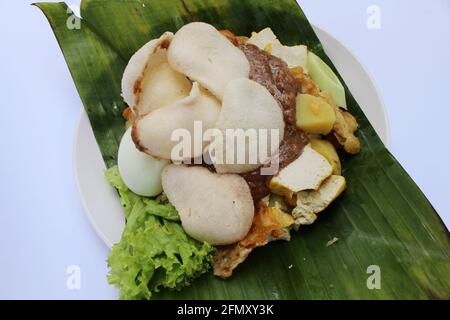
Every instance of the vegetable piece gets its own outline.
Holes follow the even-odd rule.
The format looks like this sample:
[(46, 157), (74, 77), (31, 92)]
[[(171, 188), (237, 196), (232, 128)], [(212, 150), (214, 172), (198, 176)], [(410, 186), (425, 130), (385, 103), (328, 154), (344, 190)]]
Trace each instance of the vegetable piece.
[(163, 189), (169, 200), (178, 210), (184, 230), (193, 238), (202, 241), (206, 241), (213, 245), (223, 245), (235, 243), (245, 237), (251, 226), (254, 214), (254, 205), (248, 184), (241, 176), (231, 174), (223, 175), (213, 173), (206, 168), (197, 166), (168, 165), (163, 171), (162, 176)]
[(339, 157), (332, 143), (327, 140), (315, 139), (311, 139), (310, 142), (313, 149), (318, 152), (328, 160), (331, 165), (333, 169), (333, 174), (336, 175), (340, 175), (341, 173), (341, 165)]
[(309, 143), (304, 149), (301, 155), (294, 161), (284, 168), (275, 176), (270, 180), (269, 187), (272, 192), (292, 199), (294, 193), (305, 190), (312, 189), (316, 190), (326, 178), (332, 174), (332, 168), (328, 161), (319, 153), (312, 149)]
[(342, 108), (347, 109), (346, 101), (345, 96), (345, 92), (344, 88), (339, 79), (330, 67), (322, 60), (316, 55), (309, 50), (307, 57), (307, 68), (312, 79), (318, 86), (322, 91), (326, 91), (330, 92), (337, 105)]
[(147, 196), (155, 196), (162, 192), (161, 175), (161, 171), (170, 161), (156, 159), (149, 155), (138, 150), (132, 140), (131, 135), (131, 126), (124, 134), (121, 140), (118, 153), (118, 167), (122, 178), (128, 188), (138, 195)]
[(114, 245), (108, 258), (108, 264), (110, 271), (108, 278), (109, 283), (120, 288), (120, 299), (150, 299), (155, 292), (159, 292), (161, 288), (178, 289), (190, 284), (192, 280), (208, 270), (211, 264), (212, 247), (206, 243), (200, 243), (188, 237), (178, 223), (158, 219), (154, 216), (146, 214), (145, 209), (141, 202), (137, 202), (131, 214), (130, 219), (126, 226), (119, 243)]
[(296, 126), (308, 133), (317, 134), (327, 134), (331, 131), (336, 120), (335, 112), (333, 109), (324, 99), (307, 94), (299, 94), (296, 99)]
[(105, 175), (110, 184), (118, 189), (127, 220), (120, 242), (114, 245), (108, 259), (108, 264), (110, 271), (108, 278), (109, 283), (114, 285), (120, 289), (120, 299), (150, 299), (154, 293), (159, 291), (163, 288), (178, 289), (190, 284), (193, 279), (206, 272), (211, 267), (213, 247), (206, 243), (201, 243), (189, 238), (178, 222), (178, 214), (174, 207), (168, 202), (160, 203), (154, 200), (136, 195), (127, 188), (120, 176), (117, 165), (105, 171)]
[(295, 219), (295, 223), (297, 227), (301, 225), (311, 225), (317, 218), (316, 214), (322, 211), (332, 203), (346, 188), (346, 181), (344, 177), (336, 175), (332, 175), (324, 181), (318, 190), (310, 190), (302, 191), (297, 193), (297, 206), (293, 209), (292, 214)]
[(212, 25), (200, 22), (194, 22), (185, 25), (177, 31), (173, 38), (168, 51), (168, 61), (172, 68), (196, 81), (209, 90), (220, 99), (222, 98), (225, 88), (229, 81), (239, 78), (247, 78), (250, 70), (250, 65), (244, 53), (236, 47), (216, 29)]
[(162, 201), (157, 199), (148, 198), (140, 196), (134, 193), (127, 187), (122, 178), (119, 171), (118, 166), (113, 166), (105, 171), (105, 177), (109, 184), (118, 190), (120, 197), (121, 204), (124, 209), (125, 217), (128, 219), (135, 204), (140, 201), (144, 202), (145, 210), (148, 214), (150, 214), (161, 217), (167, 220), (176, 221), (180, 221), (178, 213), (173, 205), (170, 204), (167, 199)]

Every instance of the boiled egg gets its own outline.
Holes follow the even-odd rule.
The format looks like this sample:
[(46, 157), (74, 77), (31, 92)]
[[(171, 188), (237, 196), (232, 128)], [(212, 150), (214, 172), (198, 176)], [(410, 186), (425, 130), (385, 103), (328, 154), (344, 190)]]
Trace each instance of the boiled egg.
[(118, 166), (119, 172), (124, 182), (129, 189), (135, 193), (142, 196), (155, 196), (162, 192), (161, 174), (162, 170), (169, 162), (168, 160), (164, 160), (158, 159), (140, 151), (136, 147), (131, 136), (131, 127), (127, 129), (122, 138), (119, 146), (118, 157)]

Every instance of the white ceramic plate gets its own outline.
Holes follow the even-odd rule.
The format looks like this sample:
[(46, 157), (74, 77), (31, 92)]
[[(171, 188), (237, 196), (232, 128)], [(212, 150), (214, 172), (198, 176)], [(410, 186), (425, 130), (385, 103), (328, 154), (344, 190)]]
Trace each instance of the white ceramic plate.
[[(104, 175), (105, 166), (98, 146), (96, 142), (86, 113), (83, 111), (80, 118), (74, 145), (74, 166), (77, 185), (83, 206), (95, 230), (100, 237), (109, 247), (120, 240), (125, 221), (117, 192), (105, 182)], [(339, 41), (321, 28), (315, 26), (314, 28), (327, 53), (345, 80), (351, 91), (386, 146), (389, 146), (389, 128), (386, 114), (382, 100), (369, 74), (355, 56)]]

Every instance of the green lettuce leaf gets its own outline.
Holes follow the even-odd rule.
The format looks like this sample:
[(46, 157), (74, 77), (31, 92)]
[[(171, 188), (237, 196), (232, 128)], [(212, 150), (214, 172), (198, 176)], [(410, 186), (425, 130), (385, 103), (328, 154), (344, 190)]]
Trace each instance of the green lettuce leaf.
[(213, 247), (206, 243), (201, 243), (188, 237), (177, 220), (179, 220), (178, 214), (174, 207), (168, 202), (161, 202), (135, 194), (126, 187), (120, 176), (117, 166), (107, 169), (105, 175), (110, 184), (117, 188), (126, 214), (127, 222), (120, 242), (114, 245), (108, 259), (108, 264), (110, 271), (108, 278), (109, 283), (114, 285), (120, 289), (120, 299), (150, 299), (155, 292), (159, 292), (161, 288), (178, 289), (190, 284), (193, 279), (206, 272), (211, 267)]
[(161, 217), (168, 220), (175, 221), (180, 221), (179, 216), (177, 211), (173, 205), (172, 205), (166, 200), (162, 202), (149, 198), (142, 197), (134, 193), (126, 186), (121, 177), (117, 166), (113, 166), (105, 171), (105, 178), (111, 185), (117, 189), (120, 195), (120, 200), (125, 212), (125, 217), (128, 219), (131, 212), (137, 202), (142, 202), (141, 206), (143, 205), (146, 213)]

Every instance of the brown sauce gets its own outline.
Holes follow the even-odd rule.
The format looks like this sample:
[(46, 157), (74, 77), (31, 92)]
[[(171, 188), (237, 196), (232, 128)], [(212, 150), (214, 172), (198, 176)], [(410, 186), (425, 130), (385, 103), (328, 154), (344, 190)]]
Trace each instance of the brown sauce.
[[(285, 128), (284, 137), (280, 147), (279, 169), (285, 167), (297, 158), (301, 153), (304, 147), (308, 142), (308, 137), (304, 132), (296, 127), (296, 98), (298, 91), (298, 86), (297, 82), (290, 72), (286, 63), (280, 59), (267, 53), (255, 46), (250, 44), (241, 44), (237, 46), (243, 51), (250, 63), (250, 73), (249, 78), (264, 86), (272, 95), (277, 101), (282, 109), (285, 123)], [(251, 172), (240, 174), (247, 182), (250, 188), (254, 202), (256, 203), (270, 193), (268, 186), (271, 176), (260, 174), (260, 169)]]

